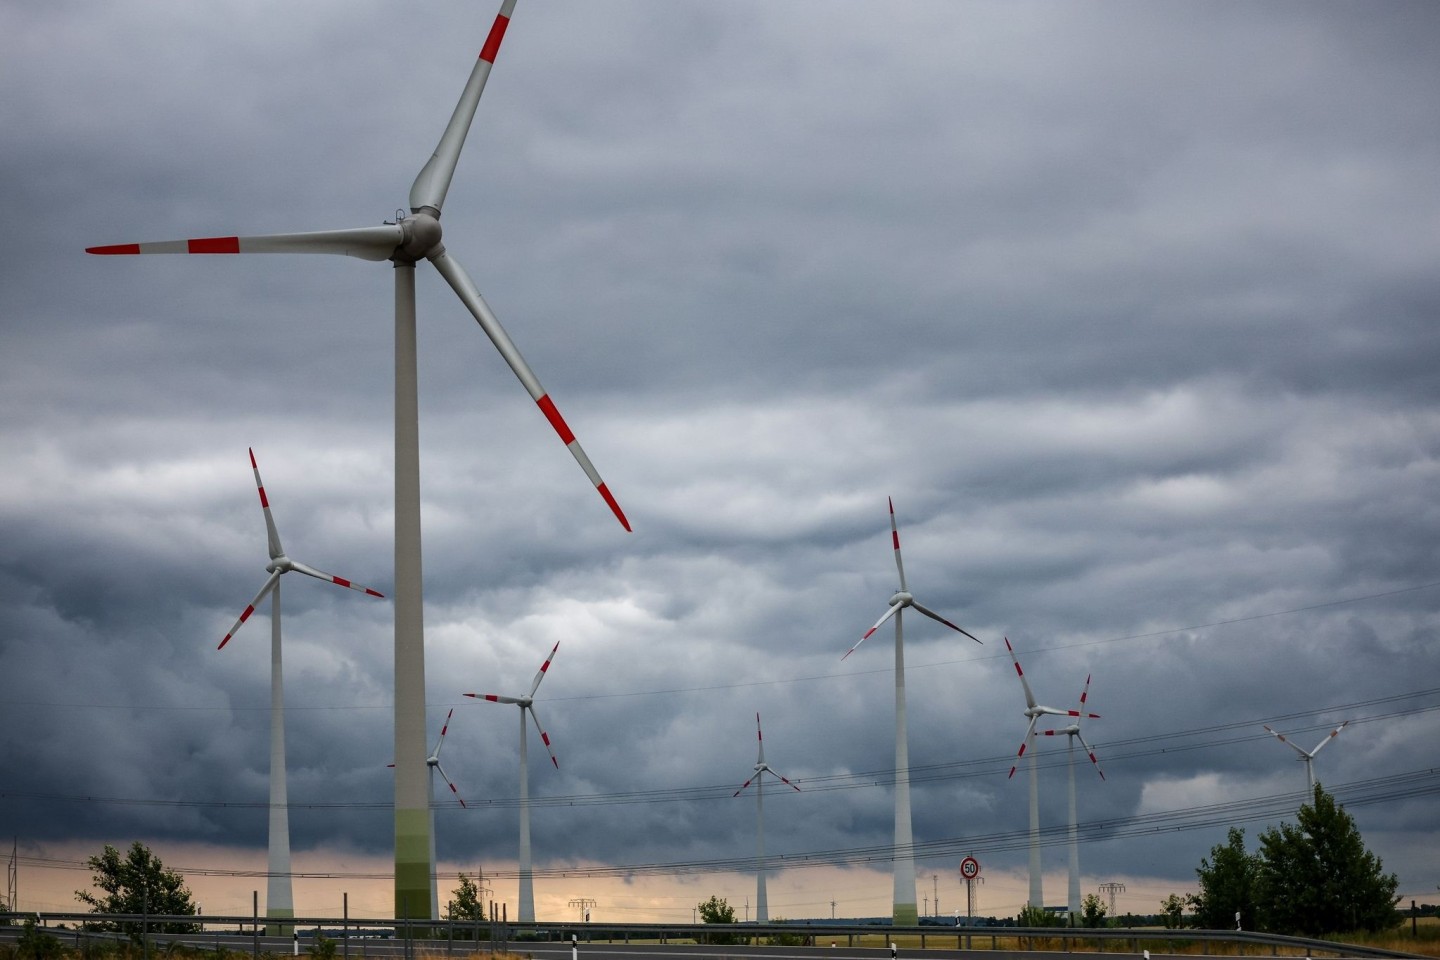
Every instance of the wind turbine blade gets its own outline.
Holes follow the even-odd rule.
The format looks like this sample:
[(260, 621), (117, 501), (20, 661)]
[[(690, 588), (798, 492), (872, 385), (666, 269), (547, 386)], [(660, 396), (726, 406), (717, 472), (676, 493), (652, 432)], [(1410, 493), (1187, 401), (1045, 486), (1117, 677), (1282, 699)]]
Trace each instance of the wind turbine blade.
[(907, 591), (906, 580), (904, 572), (897, 523), (893, 503), (893, 498), (887, 497), (887, 501), (889, 505), (890, 520), (892, 528), (892, 537), (894, 557), (896, 563), (901, 593)]
[(278, 570), (270, 574), (264, 585), (252, 601), (245, 609), (216, 649), (222, 649), (238, 631), (241, 626), (248, 620), (265, 596), (274, 588), (282, 573)]
[(552, 747), (550, 739), (547, 732), (542, 727), (532, 703), (532, 705), (522, 708), (528, 711), (537, 731), (538, 731), (542, 741), (550, 755), (555, 768), (558, 769), (558, 760)]
[(386, 261), (404, 241), (403, 228), (396, 224), (386, 224), (378, 226), (326, 231), (244, 237), (232, 236), (87, 247), (86, 253), (101, 255), (170, 254), (221, 254), (302, 253), (343, 255), (371, 261)]
[(974, 635), (922, 605), (916, 601), (912, 600), (911, 604), (912, 608), (919, 612), (968, 637), (978, 643), (982, 643)]
[(763, 741), (763, 735), (760, 722), (760, 714), (757, 712), (756, 718), (757, 722), (757, 742), (758, 746), (757, 759), (757, 766), (761, 766), (764, 764)]
[(1289, 740), (1283, 735), (1266, 725), (1263, 727), (1279, 740), (1297, 752), (1304, 759), (1310, 759), (1311, 755)]
[(434, 152), (413, 183), (409, 196), (410, 208), (414, 213), (427, 206), (441, 210), (475, 112), (513, 12), (515, 0), (504, 0), (450, 120)]
[(766, 769), (783, 783), (798, 792), (801, 792), (800, 788), (785, 777), (767, 766)]
[(1025, 677), (1014, 650), (1006, 636), (1005, 643), (1013, 662), (1018, 676), (1022, 685), (1026, 699), (1027, 706), (1032, 709), (1037, 708), (1037, 703)]
[(448, 731), (448, 725), (453, 715), (453, 706), (447, 714), (447, 716), (435, 745), (431, 752), (431, 758), (435, 759), (438, 767), (438, 759), (446, 735)]
[(1327, 744), (1338, 735), (1338, 734), (1350, 721), (1348, 720), (1341, 723), (1338, 727), (1333, 730), (1310, 752), (1309, 756), (1312, 758)]
[(284, 553), (260, 474), (253, 448), (249, 448), (249, 453), (258, 493), (267, 527), (269, 554), (271, 560), (277, 559)]
[(442, 250), (429, 256), (430, 260), (460, 298), (537, 404), (570, 452), (625, 529), (630, 532), (631, 527), (619, 505), (534, 373), (498, 321), (461, 265)]
[(444, 781), (451, 790), (457, 800), (463, 808), (467, 806), (459, 794), (457, 789), (454, 784), (446, 774), (442, 767), (437, 760), (433, 766), (437, 770)]
[(522, 702), (522, 699), (507, 696), (488, 694), (465, 693), (464, 696), (491, 702), (505, 704), (518, 704)]
[(734, 793), (732, 797), (738, 797), (741, 793), (745, 791), (756, 778), (753, 775), (751, 778), (746, 780), (738, 790)]
[(375, 597), (384, 598), (383, 594), (371, 588), (353, 582), (344, 578), (324, 572), (304, 564), (292, 561), (291, 568), (297, 572), (322, 580)]
[(1100, 719), (1101, 717), (1097, 714), (1084, 712), (1088, 699), (1088, 691), (1091, 681), (1091, 675), (1087, 673), (1087, 677), (1079, 701), (1079, 706), (1077, 710), (1069, 711), (1069, 715), (1076, 718)]
[(902, 603), (895, 603), (890, 606), (885, 613), (842, 657), (842, 661), (846, 659), (850, 655), (867, 639), (875, 633), (879, 628), (882, 625), (897, 613), (905, 605)]
[(558, 650), (559, 642), (557, 641), (543, 663), (535, 676), (530, 689), (529, 696), (533, 697), (548, 670), (555, 655)]
[(1084, 739), (1077, 729), (1075, 735), (1082, 745), (1095, 768), (1102, 780), (1106, 779), (1102, 769), (1099, 764), (1094, 750)]
[(1035, 733), (1036, 722), (1039, 717), (1032, 717), (1029, 724), (1026, 734), (1016, 755), (1016, 762), (1010, 769), (1007, 779), (1012, 778), (1018, 766), (1018, 764), (1031, 744)]

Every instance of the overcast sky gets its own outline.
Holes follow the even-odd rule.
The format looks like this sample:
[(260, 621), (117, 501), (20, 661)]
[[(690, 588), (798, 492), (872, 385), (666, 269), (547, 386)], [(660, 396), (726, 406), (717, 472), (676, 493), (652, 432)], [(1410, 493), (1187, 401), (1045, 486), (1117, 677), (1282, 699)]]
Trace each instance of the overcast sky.
[[(1080, 770), (1083, 889), (1111, 879), (1182, 892), (1232, 821), (1255, 835), (1304, 790), (1304, 768), (1262, 723), (1310, 747), (1344, 719), (1352, 723), (1314, 762), (1408, 896), (1433, 896), (1440, 853), (1435, 744), (1440, 734), (1440, 281), (1439, 8), (1430, 3), (1308, 4), (522, 0), (491, 78), (445, 206), (446, 239), (537, 372), (634, 524), (622, 531), (479, 329), (428, 264), (418, 270), (429, 726), (456, 709), (442, 759), (470, 809), (438, 812), (441, 860), (514, 876), (517, 710), (463, 698), (463, 692), (521, 694), (555, 641), (561, 646), (538, 699), (560, 766), (530, 751), (534, 811), (537, 869), (743, 860), (754, 852), (754, 802), (729, 796), (750, 773), (759, 711), (770, 763), (804, 790), (767, 803), (767, 847), (791, 857), (883, 847), (891, 841), (892, 633), (884, 630), (840, 662), (897, 588), (886, 503), (893, 496), (911, 590), (985, 645), (913, 616), (905, 624), (918, 869), (953, 889), (960, 851), (975, 851), (995, 879), (985, 913), (1018, 910), (999, 878), (1025, 869), (1026, 779), (1006, 777), (1026, 721), (1002, 637), (1009, 636), (1041, 701), (1066, 709), (1092, 674), (1088, 735), (1108, 779)], [(0, 197), (9, 213), (0, 358), (0, 827), (34, 858), (134, 841), (206, 847), (211, 867), (254, 861), (266, 842), (268, 617), (253, 619), (222, 652), (215, 645), (264, 580), (267, 541), (245, 450), (254, 447), (286, 549), (295, 559), (392, 592), (391, 268), (340, 257), (89, 258), (90, 244), (364, 226), (392, 219), (437, 140), (494, 15), (489, 4), (146, 2), (106, 5), (21, 0), (0, 6)], [(294, 867), (392, 855), (391, 604), (299, 577), (285, 579), (286, 669)], [(850, 887), (791, 870), (771, 915), (889, 914), (889, 875), (871, 864)], [(1063, 743), (1040, 742), (1044, 826), (1065, 827)], [(1046, 845), (1047, 902), (1064, 902), (1064, 847)], [(682, 912), (716, 887), (687, 877)], [(1214, 803), (1210, 816), (1158, 816)]]

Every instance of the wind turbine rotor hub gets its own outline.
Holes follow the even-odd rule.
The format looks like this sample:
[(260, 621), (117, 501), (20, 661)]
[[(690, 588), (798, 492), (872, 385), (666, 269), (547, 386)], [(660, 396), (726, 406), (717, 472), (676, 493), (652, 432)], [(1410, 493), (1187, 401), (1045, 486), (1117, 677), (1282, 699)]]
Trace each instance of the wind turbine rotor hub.
[(913, 603), (913, 595), (907, 591), (900, 591), (892, 595), (889, 602), (891, 606), (898, 604), (908, 606)]
[(404, 239), (392, 255), (391, 259), (400, 262), (414, 263), (427, 258), (430, 254), (444, 251), (441, 242), (443, 233), (439, 220), (439, 212), (425, 206), (401, 222)]
[(284, 572), (288, 572), (292, 567), (292, 563), (285, 554), (271, 560), (265, 568), (268, 573), (273, 573), (277, 571)]

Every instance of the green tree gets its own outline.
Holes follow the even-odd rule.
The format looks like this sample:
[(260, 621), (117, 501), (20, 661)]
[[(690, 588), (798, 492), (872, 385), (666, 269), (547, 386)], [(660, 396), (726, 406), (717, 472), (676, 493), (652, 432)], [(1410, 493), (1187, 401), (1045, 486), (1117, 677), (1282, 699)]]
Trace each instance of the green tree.
[(38, 927), (34, 919), (28, 917), (23, 924), (23, 932), (16, 945), (14, 956), (17, 960), (57, 960), (64, 956), (64, 950), (58, 938), (45, 932)]
[(446, 918), (450, 920), (481, 922), (487, 919), (484, 915), (477, 884), (466, 874), (462, 872), (458, 874), (459, 886), (453, 890)]
[(1103, 900), (1097, 894), (1086, 894), (1082, 902), (1081, 920), (1085, 928), (1098, 928), (1104, 926), (1107, 908)]
[(1022, 927), (1042, 927), (1061, 926), (1067, 921), (1059, 915), (1045, 910), (1043, 907), (1027, 904), (1016, 916), (1016, 925)]
[[(195, 916), (198, 912), (182, 876), (164, 865), (147, 847), (136, 840), (123, 860), (116, 848), (107, 844), (100, 855), (91, 857), (88, 862), (93, 872), (92, 883), (104, 896), (87, 891), (76, 891), (75, 898), (91, 907), (91, 913), (163, 916)], [(198, 925), (184, 922), (149, 924), (149, 931), (165, 933), (187, 933), (199, 931)], [(142, 923), (98, 921), (90, 925), (95, 929), (118, 929), (138, 937)]]
[(1196, 871), (1201, 890), (1189, 899), (1194, 908), (1194, 926), (1204, 929), (1235, 929), (1237, 913), (1242, 929), (1255, 929), (1255, 886), (1260, 864), (1259, 858), (1245, 851), (1244, 829), (1232, 827), (1228, 832), (1226, 844), (1213, 846), (1208, 859), (1203, 859)]
[[(702, 922), (706, 924), (733, 924), (735, 920), (735, 909), (723, 898), (713, 895), (708, 900), (697, 904), (697, 911)], [(732, 944), (736, 938), (730, 934), (706, 934), (706, 942), (714, 944)]]
[(1380, 932), (1397, 926), (1400, 918), (1396, 912), (1398, 876), (1384, 873), (1380, 859), (1366, 849), (1353, 818), (1317, 783), (1311, 803), (1300, 807), (1297, 824), (1284, 823), (1260, 834), (1259, 866), (1256, 881), (1259, 922), (1267, 931), (1319, 937), (1329, 933), (1356, 931)]
[(1193, 898), (1188, 898), (1172, 893), (1161, 901), (1161, 918), (1165, 929), (1178, 929), (1185, 926), (1183, 914), (1186, 906)]

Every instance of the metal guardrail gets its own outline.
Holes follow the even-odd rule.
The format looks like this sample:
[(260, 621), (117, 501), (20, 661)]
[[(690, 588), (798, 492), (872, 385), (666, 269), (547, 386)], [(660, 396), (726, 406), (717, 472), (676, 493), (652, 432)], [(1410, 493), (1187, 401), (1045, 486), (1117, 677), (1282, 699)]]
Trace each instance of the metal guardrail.
[[(259, 952), (259, 944), (291, 941), (308, 946), (317, 932), (336, 942), (337, 952), (349, 956), (350, 941), (386, 940), (427, 941), (430, 950), (456, 944), (486, 944), (489, 949), (532, 942), (570, 942), (573, 935), (582, 943), (646, 942), (681, 947), (688, 941), (701, 946), (719, 939), (762, 946), (768, 941), (784, 942), (803, 937), (803, 946), (826, 948), (843, 940), (848, 949), (864, 948), (865, 938), (919, 940), (921, 949), (963, 952), (976, 949), (973, 942), (989, 940), (989, 950), (999, 950), (999, 941), (1018, 941), (1020, 953), (1091, 952), (1138, 955), (1156, 944), (1199, 945), (1203, 955), (1211, 955), (1212, 946), (1227, 945), (1221, 955), (1242, 953), (1241, 948), (1269, 948), (1271, 956), (1291, 955), (1369, 960), (1431, 960), (1423, 955), (1362, 945), (1247, 931), (1141, 928), (1100, 928), (925, 925), (899, 928), (888, 924), (844, 924), (825, 922), (698, 924), (519, 923), (390, 918), (321, 917), (269, 918), (262, 916), (99, 915), (90, 913), (0, 913), (0, 938), (14, 939), (29, 919), (50, 935), (101, 938), (102, 932), (82, 930), (82, 925), (96, 923), (127, 924), (144, 929), (153, 942), (183, 941), (196, 947)], [(154, 928), (175, 923), (199, 925), (199, 934), (159, 934)], [(279, 940), (264, 931), (285, 931)]]

